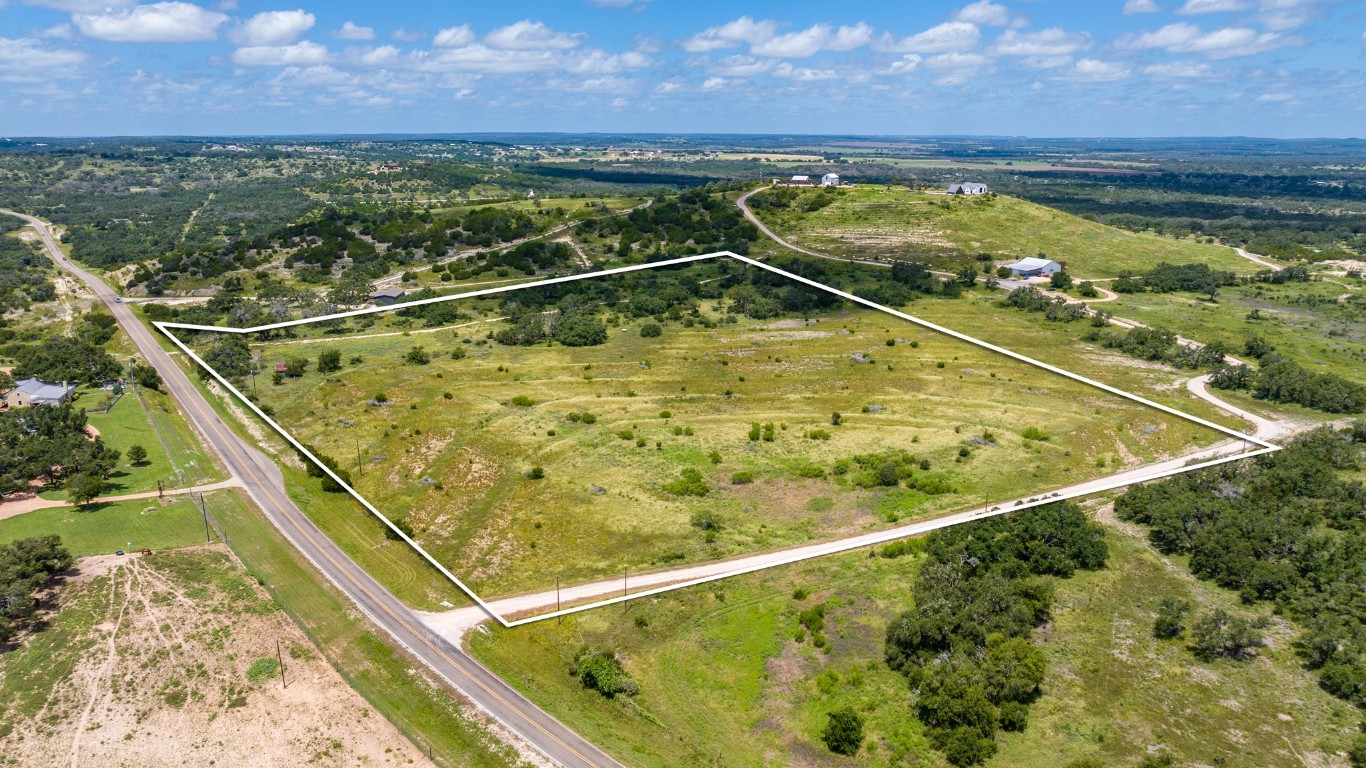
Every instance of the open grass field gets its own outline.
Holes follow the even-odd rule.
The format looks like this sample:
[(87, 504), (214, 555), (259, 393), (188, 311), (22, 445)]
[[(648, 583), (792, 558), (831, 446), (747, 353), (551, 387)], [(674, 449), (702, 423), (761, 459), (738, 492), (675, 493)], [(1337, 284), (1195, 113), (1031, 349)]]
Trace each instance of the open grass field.
[[(309, 374), (257, 389), (280, 423), (349, 470), (358, 490), (388, 514), (409, 524), (424, 547), (485, 596), (551, 587), (557, 575), (568, 582), (747, 553), (873, 530), (898, 522), (1042, 492), (1150, 462), (1217, 439), (1211, 430), (869, 310), (845, 309), (812, 320), (742, 321), (710, 328), (670, 325), (660, 338), (641, 338), (638, 322), (614, 324), (608, 343), (595, 347), (502, 347), (473, 332), (334, 340), (344, 359), (362, 358), (336, 375)], [(1182, 405), (1189, 401), (1169, 370), (1099, 365), (1118, 386), (1132, 386)], [(974, 329), (1005, 311), (972, 299), (945, 303), (945, 311), (975, 308)], [(890, 488), (874, 476), (892, 451), (910, 478)], [(1041, 347), (1058, 346), (1055, 333), (1028, 328), (1029, 318), (1006, 315)], [(300, 352), (297, 344), (264, 344), (259, 351), (268, 363)], [(417, 344), (432, 356), (428, 365), (406, 364), (405, 355)], [(1047, 439), (1026, 439), (1031, 427)]]
[[(609, 608), (512, 629), (472, 633), (468, 644), (475, 655), (541, 706), (627, 763), (640, 766), (943, 766), (943, 758), (925, 743), (907, 682), (882, 662), (886, 624), (908, 604), (919, 560), (914, 556), (888, 560), (858, 552), (759, 573), (641, 601), (626, 611)], [(1194, 581), (1181, 566), (1166, 564), (1134, 531), (1112, 527), (1107, 534), (1112, 552), (1108, 568), (1058, 582), (1056, 617), (1038, 636), (1050, 663), (1042, 697), (1032, 708), (1025, 732), (1004, 735), (990, 767), (1055, 768), (1080, 757), (1096, 757), (1106, 766), (1132, 766), (1153, 746), (1166, 745), (1188, 765), (1336, 766), (1355, 726), (1352, 708), (1318, 689), (1311, 674), (1302, 670), (1290, 646), (1292, 629), (1284, 625), (1273, 632), (1275, 643), (1250, 664), (1200, 662), (1178, 641), (1156, 641), (1150, 632), (1161, 597), (1190, 598), (1202, 611), (1220, 607), (1240, 612), (1235, 597)], [(617, 650), (641, 688), (637, 697), (607, 700), (567, 673), (575, 653), (588, 644)], [(866, 718), (867, 743), (853, 759), (831, 755), (819, 741), (827, 712), (851, 705)], [(798, 611), (825, 602), (828, 651), (795, 641)], [(804, 599), (793, 599), (798, 587), (809, 591)]]
[[(1049, 258), (1065, 263), (1069, 273), (1078, 278), (1102, 278), (1146, 271), (1160, 262), (1207, 264), (1213, 268), (1251, 274), (1259, 269), (1229, 248), (1120, 230), (1016, 198), (1006, 196), (955, 198), (942, 194), (911, 191), (905, 188), (870, 185), (839, 191), (833, 204), (812, 212), (755, 208), (755, 212), (778, 234), (794, 244), (832, 255), (851, 258), (904, 258), (930, 256), (963, 256), (989, 253), (1004, 262), (1045, 253)], [(768, 192), (761, 192), (753, 199), (760, 200)]]
[[(186, 496), (178, 496), (160, 503), (154, 498), (98, 504), (87, 507), (55, 507), (36, 510), (0, 521), (0, 541), (50, 534), (60, 535), (67, 548), (76, 556), (111, 554), (117, 550), (134, 551), (146, 548), (158, 550), (205, 542), (204, 520), (198, 506)], [(205, 502), (211, 515), (234, 501), (233, 491), (215, 491), (204, 494)]]
[[(345, 683), (221, 545), (124, 559), (87, 559), (55, 597), (59, 609), (43, 629), (0, 654), (0, 765), (108, 765), (169, 766), (229, 764), (249, 768), (285, 765), (348, 766), (397, 766), (427, 759)], [(281, 687), (276, 641), (281, 645), (288, 688)]]

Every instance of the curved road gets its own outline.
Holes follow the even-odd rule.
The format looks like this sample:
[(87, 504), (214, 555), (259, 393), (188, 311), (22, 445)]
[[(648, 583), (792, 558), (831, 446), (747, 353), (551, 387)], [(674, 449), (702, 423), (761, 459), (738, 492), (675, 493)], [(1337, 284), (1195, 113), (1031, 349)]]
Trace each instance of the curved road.
[(47, 225), (37, 218), (0, 208), (1, 213), (21, 218), (37, 231), (49, 256), (62, 268), (79, 278), (107, 307), (150, 364), (158, 370), (166, 387), (207, 443), (266, 516), (306, 557), (377, 625), (474, 704), (554, 762), (570, 768), (625, 768), (543, 711), (449, 641), (427, 628), (417, 615), (358, 566), (305, 516), (288, 496), (280, 469), (265, 455), (248, 444), (226, 426), (185, 373), (130, 310), (105, 283), (66, 259)]

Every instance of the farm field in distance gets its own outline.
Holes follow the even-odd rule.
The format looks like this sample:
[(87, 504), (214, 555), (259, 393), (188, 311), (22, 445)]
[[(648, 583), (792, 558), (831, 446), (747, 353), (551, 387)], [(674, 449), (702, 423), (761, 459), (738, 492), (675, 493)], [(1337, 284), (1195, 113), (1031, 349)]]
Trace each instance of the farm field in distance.
[[(551, 588), (557, 575), (569, 583), (636, 570), (709, 560), (853, 534), (1000, 500), (1024, 497), (1135, 467), (1218, 441), (1214, 431), (878, 312), (844, 305), (800, 319), (736, 320), (719, 303), (704, 301), (694, 324), (668, 323), (659, 337), (641, 337), (646, 321), (609, 318), (610, 337), (601, 346), (502, 346), (487, 337), (508, 323), (467, 321), (454, 330), (299, 344), (285, 340), (257, 345), (256, 353), (267, 365), (331, 348), (341, 353), (342, 371), (257, 381), (257, 396), (281, 425), (349, 471), (357, 490), (389, 516), (409, 526), (422, 546), (484, 596)], [(428, 362), (411, 361), (416, 346)]]
[(779, 235), (795, 245), (846, 258), (898, 258), (927, 257), (945, 267), (964, 254), (988, 253), (1005, 262), (1043, 253), (1064, 263), (1074, 279), (1105, 278), (1146, 271), (1161, 262), (1207, 264), (1212, 268), (1250, 274), (1260, 269), (1226, 247), (1121, 230), (1010, 196), (953, 197), (939, 192), (916, 191), (901, 186), (860, 185), (831, 193), (801, 191), (795, 205), (811, 207), (827, 195), (831, 202), (813, 210), (765, 205), (777, 192), (770, 190), (757, 193), (750, 201), (755, 213)]

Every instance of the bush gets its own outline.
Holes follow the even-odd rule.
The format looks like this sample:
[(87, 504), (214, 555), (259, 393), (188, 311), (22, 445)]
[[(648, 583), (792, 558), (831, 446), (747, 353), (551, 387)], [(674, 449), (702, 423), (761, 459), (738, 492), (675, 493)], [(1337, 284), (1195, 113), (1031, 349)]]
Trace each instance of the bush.
[(843, 755), (852, 755), (858, 752), (864, 738), (864, 719), (851, 708), (847, 708), (828, 713), (828, 721), (822, 733), (822, 740), (830, 751)]
[(1248, 659), (1256, 654), (1255, 648), (1262, 643), (1262, 636), (1250, 620), (1230, 615), (1221, 608), (1197, 618), (1190, 629), (1191, 644), (1197, 655), (1206, 660), (1221, 658), (1240, 660)]
[(808, 432), (807, 436), (809, 439), (825, 441), (831, 439), (831, 433), (824, 429), (816, 429)]
[(148, 459), (148, 452), (142, 445), (134, 444), (129, 447), (127, 451), (127, 457), (133, 466), (140, 466)]
[(1159, 639), (1174, 639), (1180, 637), (1185, 631), (1185, 620), (1191, 609), (1191, 604), (1187, 601), (1168, 598), (1164, 598), (1161, 603), (1154, 624), (1154, 636)]
[(732, 485), (748, 484), (753, 482), (754, 478), (753, 472), (749, 471), (739, 471), (732, 474), (730, 481)]
[(519, 395), (514, 397), (510, 400), (510, 404), (515, 407), (524, 408), (530, 407), (535, 404), (533, 399), (524, 395)]
[(723, 523), (719, 514), (713, 510), (700, 510), (692, 515), (690, 521), (691, 525), (704, 531), (720, 531), (723, 527)]
[(709, 486), (704, 482), (701, 472), (694, 468), (685, 468), (682, 472), (680, 478), (663, 485), (663, 490), (667, 493), (677, 496), (706, 496), (710, 490)]
[(319, 372), (324, 374), (334, 372), (341, 370), (342, 365), (341, 360), (341, 352), (336, 349), (326, 349), (321, 351), (318, 356), (317, 369)]
[(584, 687), (598, 692), (610, 699), (618, 695), (632, 696), (639, 692), (639, 685), (624, 669), (615, 652), (602, 647), (584, 647), (574, 658), (570, 673), (579, 678)]
[(405, 355), (405, 362), (409, 364), (420, 365), (425, 365), (431, 362), (431, 357), (422, 346), (413, 346)]
[(1050, 439), (1050, 435), (1034, 426), (1029, 426), (1024, 429), (1021, 434), (1024, 439), (1034, 441), (1046, 441)]
[(530, 480), (539, 480), (545, 478), (545, 473), (543, 467), (539, 466), (533, 466), (527, 473), (526, 477)]
[(660, 337), (662, 334), (662, 326), (656, 323), (645, 323), (640, 330), (640, 336), (643, 338), (649, 338)]

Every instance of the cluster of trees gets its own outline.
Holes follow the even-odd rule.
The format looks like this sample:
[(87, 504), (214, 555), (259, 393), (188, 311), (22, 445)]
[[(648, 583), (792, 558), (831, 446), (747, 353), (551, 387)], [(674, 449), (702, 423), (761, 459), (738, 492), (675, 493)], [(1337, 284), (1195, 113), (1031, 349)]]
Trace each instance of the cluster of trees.
[[(1131, 488), (1115, 503), (1118, 517), (1147, 526), (1152, 544), (1163, 553), (1188, 555), (1192, 573), (1236, 592), (1248, 604), (1270, 603), (1278, 613), (1296, 621), (1304, 630), (1294, 645), (1309, 668), (1317, 671), (1322, 688), (1360, 707), (1366, 707), (1366, 604), (1361, 587), (1366, 579), (1366, 487), (1352, 475), (1362, 468), (1366, 425), (1366, 420), (1347, 430), (1320, 429), (1301, 436), (1280, 451), (1237, 464), (1227, 464)], [(1225, 615), (1209, 617), (1192, 627), (1192, 644), (1206, 655), (1243, 655), (1256, 644), (1255, 626), (1239, 624)]]
[[(321, 490), (330, 493), (343, 493), (346, 489), (309, 458), (304, 452), (298, 451), (298, 458), (306, 469), (308, 476), (321, 479)], [(320, 451), (313, 445), (305, 444), (304, 448), (348, 485), (352, 485), (352, 479), (348, 471), (339, 464), (335, 459)]]
[(17, 361), (12, 375), (18, 380), (31, 377), (49, 381), (64, 381), (94, 385), (119, 377), (121, 373), (119, 365), (102, 347), (83, 336), (54, 336), (39, 344), (12, 343), (0, 348), (0, 353)]
[[(1117, 349), (1140, 359), (1165, 362), (1179, 368), (1215, 371), (1225, 365), (1225, 358), (1233, 351), (1220, 340), (1200, 346), (1193, 346), (1180, 343), (1176, 334), (1170, 330), (1159, 327), (1147, 327), (1139, 326), (1123, 332), (1100, 328), (1092, 328), (1083, 335), (1084, 340), (1112, 349)], [(1106, 316), (1100, 315), (1097, 319), (1104, 320)]]
[(1220, 287), (1234, 284), (1239, 279), (1234, 272), (1213, 270), (1206, 264), (1191, 264), (1175, 265), (1163, 262), (1147, 272), (1137, 276), (1123, 276), (1110, 285), (1116, 293), (1129, 293), (1152, 292), (1157, 293), (1188, 292), (1214, 296)]
[(1013, 307), (1031, 312), (1041, 312), (1049, 321), (1064, 322), (1071, 322), (1085, 318), (1089, 312), (1085, 305), (1069, 302), (1062, 296), (1052, 297), (1046, 295), (1035, 286), (1024, 286), (1011, 291), (1000, 304), (1005, 307)]
[(1210, 385), (1218, 389), (1231, 390), (1247, 389), (1256, 398), (1301, 405), (1330, 413), (1366, 413), (1366, 386), (1334, 374), (1308, 371), (1298, 364), (1281, 356), (1272, 345), (1259, 337), (1254, 336), (1247, 340), (1243, 351), (1245, 355), (1259, 360), (1257, 370), (1242, 364), (1220, 366), (1211, 377)]
[(28, 308), (31, 304), (55, 299), (56, 293), (50, 278), (50, 261), (33, 247), (22, 241), (4, 235), (20, 226), (18, 220), (7, 217), (0, 223), (0, 314)]
[(746, 254), (750, 243), (759, 238), (759, 232), (728, 199), (709, 188), (695, 188), (670, 196), (657, 197), (650, 206), (637, 208), (625, 214), (586, 220), (578, 225), (578, 231), (583, 234), (618, 238), (620, 256), (629, 257), (633, 250), (649, 250), (662, 255), (674, 256), (720, 250)]
[(6, 642), (30, 625), (36, 613), (37, 605), (34, 594), (58, 574), (70, 568), (75, 562), (74, 558), (63, 545), (58, 535), (49, 535), (15, 540), (0, 547), (0, 643)]
[(105, 445), (99, 437), (90, 440), (85, 430), (87, 422), (85, 411), (68, 404), (0, 411), (0, 497), (26, 490), (32, 481), (41, 480), (47, 487), (64, 488), (73, 502), (85, 503), (101, 494), (107, 480), (119, 462), (120, 452)]
[(1037, 697), (1047, 669), (1042, 650), (1029, 639), (1032, 631), (1049, 617), (1053, 600), (1053, 578), (1068, 578), (1077, 570), (1100, 569), (1109, 557), (1101, 526), (1088, 520), (1080, 508), (1068, 502), (1058, 502), (931, 533), (925, 540), (926, 559), (914, 586), (915, 607), (898, 616), (888, 627), (885, 648), (888, 665), (905, 675), (917, 696), (918, 716), (927, 727), (930, 740), (955, 767), (979, 764), (996, 752), (994, 737), (998, 730), (1023, 730), (1028, 716), (1028, 705)]

